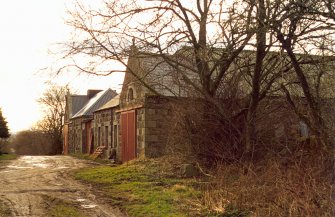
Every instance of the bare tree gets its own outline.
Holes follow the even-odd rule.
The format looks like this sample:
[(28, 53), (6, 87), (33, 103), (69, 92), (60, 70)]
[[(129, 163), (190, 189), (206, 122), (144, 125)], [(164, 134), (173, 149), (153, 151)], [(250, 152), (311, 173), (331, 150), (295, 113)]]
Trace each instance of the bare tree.
[[(67, 44), (67, 51), (65, 56), (73, 59), (73, 66), (81, 71), (96, 74), (105, 75), (115, 72), (109, 68), (105, 69), (103, 65), (113, 60), (119, 61), (127, 67), (127, 56), (132, 55), (131, 49), (133, 42), (143, 57), (157, 57), (169, 65), (177, 75), (178, 79), (189, 87), (194, 96), (204, 99), (206, 103), (205, 107), (214, 107), (221, 121), (238, 130), (231, 121), (233, 114), (228, 114), (226, 109), (218, 98), (222, 98), (223, 88), (230, 83), (233, 71), (231, 67), (235, 61), (254, 36), (256, 23), (253, 14), (256, 6), (253, 2), (237, 1), (230, 5), (219, 1), (208, 0), (191, 2), (166, 0), (160, 1), (138, 1), (130, 0), (125, 2), (105, 0), (101, 7), (95, 8), (78, 2), (73, 10), (69, 12), (71, 18), (67, 23), (75, 28), (75, 36), (81, 35)], [(128, 67), (127, 70), (147, 88), (155, 94), (160, 94), (152, 86), (147, 84), (144, 75), (143, 77)], [(80, 65), (76, 57), (88, 56), (95, 61), (86, 65)]]
[(31, 129), (29, 130), (21, 131), (14, 134), (10, 142), (10, 147), (14, 149), (16, 154), (23, 155), (47, 155), (54, 154), (53, 141), (50, 140), (50, 135), (47, 134), (47, 133), (40, 130), (35, 129)]
[[(273, 13), (269, 23), (271, 29), (275, 34), (281, 47), (288, 57), (295, 72), (299, 87), (305, 98), (309, 109), (310, 119), (294, 103), (287, 88), (283, 85), (283, 89), (290, 103), (298, 115), (305, 121), (316, 136), (324, 142), (329, 144), (326, 128), (321, 112), (321, 103), (322, 97), (319, 91), (323, 79), (330, 78), (334, 76), (331, 71), (331, 65), (334, 65), (335, 59), (332, 55), (335, 49), (333, 44), (329, 44), (329, 41), (333, 41), (335, 36), (335, 24), (333, 14), (334, 3), (331, 1), (324, 1), (307, 0), (303, 1), (277, 1), (274, 6), (277, 10)], [(304, 67), (305, 62), (315, 67)], [(317, 80), (308, 79), (316, 74)], [(328, 70), (323, 66), (328, 65)]]
[[(148, 55), (158, 55), (174, 67), (181, 66), (193, 72), (199, 77), (200, 84), (193, 83), (194, 88), (198, 90), (201, 95), (208, 97), (215, 97), (225, 75), (233, 61), (245, 47), (254, 34), (251, 13), (244, 8), (237, 10), (235, 4), (228, 8), (220, 1), (206, 1), (190, 3), (179, 1), (129, 1), (125, 2), (115, 1), (104, 1), (104, 8), (95, 10), (78, 3), (76, 9), (70, 13), (73, 19), (67, 22), (80, 33), (85, 33), (86, 37), (81, 39), (76, 38), (68, 44), (68, 55), (74, 56), (76, 54), (93, 56), (101, 61), (92, 66), (90, 62), (88, 67), (76, 65), (80, 70), (92, 73), (99, 74), (98, 67), (103, 62), (114, 60), (120, 61), (126, 66), (126, 58), (129, 54), (129, 48), (133, 39), (135, 39), (137, 48), (143, 51), (149, 51)], [(183, 65), (170, 55), (185, 46), (190, 47), (189, 52), (194, 57), (195, 65)], [(192, 82), (188, 75), (184, 73), (185, 81)], [(108, 69), (106, 74), (114, 72)], [(222, 49), (213, 51), (214, 47)], [(247, 8), (248, 4), (240, 3)], [(214, 32), (208, 31), (209, 26)]]
[(63, 120), (65, 113), (65, 97), (69, 89), (65, 86), (59, 86), (51, 84), (49, 88), (45, 91), (42, 97), (38, 99), (38, 103), (39, 102), (43, 108), (44, 112), (44, 118), (36, 124), (37, 129), (46, 133), (52, 141), (52, 149), (51, 154), (62, 154), (62, 138)]
[[(327, 43), (331, 43), (334, 32), (333, 12), (334, 4), (329, 0), (324, 3), (313, 0), (273, 0), (269, 1), (257, 0), (242, 1), (238, 0), (231, 1), (201, 0), (192, 1), (172, 0), (142, 1), (130, 0), (126, 1), (104, 0), (101, 6), (77, 1), (74, 7), (69, 12), (70, 17), (67, 23), (74, 28), (74, 39), (65, 45), (65, 57), (73, 60), (71, 66), (83, 72), (100, 75), (107, 75), (120, 70), (111, 70), (110, 63), (117, 60), (127, 68), (127, 58), (134, 54), (134, 45), (141, 53), (141, 57), (159, 57), (161, 62), (168, 64), (176, 74), (178, 79), (186, 84), (193, 95), (206, 101), (204, 108), (214, 108), (215, 116), (205, 112), (203, 119), (215, 120), (238, 133), (241, 138), (239, 142), (247, 154), (258, 141), (256, 128), (260, 102), (269, 95), (282, 95), (281, 88), (290, 86), (292, 81), (286, 82), (283, 76), (293, 78), (292, 73), (295, 73), (301, 85), (302, 91), (307, 100), (313, 119), (311, 127), (317, 129), (323, 125), (319, 112), (319, 107), (310, 89), (310, 82), (307, 78), (308, 71), (303, 70), (303, 65), (313, 64), (319, 65), (320, 60), (311, 61), (295, 53), (303, 53), (307, 43), (328, 39)], [(127, 72), (131, 74), (153, 93), (160, 93), (146, 82), (146, 77), (128, 67)], [(245, 128), (241, 129), (233, 121), (245, 117)], [(89, 57), (91, 61), (85, 65), (80, 62), (81, 57)], [(227, 102), (238, 101), (242, 102), (233, 108)]]

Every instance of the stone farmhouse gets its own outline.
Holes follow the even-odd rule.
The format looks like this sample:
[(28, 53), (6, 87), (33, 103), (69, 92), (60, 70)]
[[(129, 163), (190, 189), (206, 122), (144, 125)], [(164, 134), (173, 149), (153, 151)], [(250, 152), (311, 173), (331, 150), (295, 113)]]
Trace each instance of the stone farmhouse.
[[(64, 128), (64, 154), (78, 153), (85, 154), (92, 154), (97, 149), (102, 150), (100, 156), (104, 158), (111, 158), (119, 162), (125, 162), (138, 157), (143, 156), (153, 157), (161, 154), (164, 148), (167, 138), (166, 130), (168, 121), (168, 111), (166, 104), (170, 101), (166, 98), (173, 95), (163, 88), (163, 82), (154, 80), (150, 83), (155, 89), (167, 97), (158, 96), (152, 93), (128, 72), (126, 73), (122, 89), (120, 95), (116, 95), (114, 91), (110, 90), (105, 91), (93, 90), (88, 90), (87, 95), (68, 95), (66, 99), (66, 114)], [(142, 75), (156, 65), (157, 59), (131, 56), (128, 61), (128, 70), (134, 70)], [(163, 65), (154, 69), (154, 73), (160, 73), (167, 69), (168, 65)], [(173, 81), (166, 80), (172, 85)]]
[[(110, 89), (104, 91), (96, 90), (88, 90), (87, 95), (68, 95), (66, 99), (66, 112), (64, 130), (64, 154), (73, 153), (96, 154), (103, 158), (113, 159), (117, 162), (125, 162), (142, 156), (151, 157), (159, 156), (164, 153), (165, 148), (169, 140), (169, 134), (172, 112), (171, 105), (175, 99), (185, 99), (189, 96), (194, 96), (188, 85), (173, 67), (165, 61), (162, 57), (140, 52), (133, 46), (132, 51), (128, 59), (127, 67), (121, 93), (118, 95)], [(272, 119), (266, 116), (263, 126), (269, 125), (269, 138), (278, 138), (284, 135), (292, 134), (299, 134), (299, 127), (303, 129), (304, 136), (307, 130), (305, 124), (301, 123), (282, 96), (277, 96), (265, 102), (263, 113), (267, 108), (270, 112), (275, 106), (281, 109), (277, 114), (278, 123), (268, 121)], [(189, 78), (198, 83), (198, 79), (190, 74)], [(246, 52), (246, 56), (250, 57), (250, 52)]]
[[(99, 149), (101, 157), (114, 159), (119, 162), (125, 162), (141, 156), (154, 157), (162, 154), (167, 141), (169, 120), (168, 116), (170, 111), (167, 106), (171, 98), (183, 95), (182, 85), (177, 85), (173, 77), (169, 74), (172, 70), (170, 66), (159, 58), (138, 53), (135, 55), (131, 55), (128, 59), (128, 64), (120, 96), (111, 90), (104, 91), (96, 90), (88, 90), (87, 95), (68, 95), (66, 99), (66, 114), (64, 128), (64, 154), (78, 153), (87, 154), (91, 154), (97, 149)], [(151, 86), (151, 90), (143, 85), (138, 79), (144, 79), (147, 84)], [(139, 77), (135, 78), (132, 72), (136, 72)]]
[(99, 139), (101, 135), (96, 135), (94, 133), (93, 122), (94, 124), (93, 116), (93, 112), (95, 111), (105, 104), (110, 100), (117, 95), (116, 92), (110, 89), (104, 91), (98, 90), (88, 90), (86, 95), (72, 95), (68, 94), (66, 98), (66, 108), (64, 124), (64, 146), (63, 151), (65, 154), (70, 153), (82, 153), (84, 154), (93, 153), (94, 149), (94, 137), (97, 136)]

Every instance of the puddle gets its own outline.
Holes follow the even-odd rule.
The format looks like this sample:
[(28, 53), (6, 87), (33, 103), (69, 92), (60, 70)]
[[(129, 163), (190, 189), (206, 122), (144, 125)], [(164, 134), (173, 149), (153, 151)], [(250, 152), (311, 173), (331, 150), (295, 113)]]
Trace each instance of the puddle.
[(56, 169), (66, 169), (70, 167), (62, 166), (61, 167), (53, 168)]
[[(86, 209), (91, 209), (97, 207), (97, 205), (93, 204), (83, 204), (80, 206)], [(84, 202), (88, 200), (82, 198), (78, 198), (78, 199), (75, 200), (79, 202)]]
[(47, 168), (51, 166), (50, 164), (46, 163), (47, 162), (47, 158), (43, 156), (24, 156), (20, 158), (20, 160), (17, 165), (12, 165), (7, 167), (9, 168), (20, 169), (28, 169), (39, 168), (43, 168), (43, 169)]
[(32, 166), (37, 167), (46, 168), (50, 165), (47, 164), (39, 163), (36, 163), (32, 164)]
[(81, 202), (87, 201), (85, 200), (87, 199), (83, 199), (79, 198), (80, 199), (76, 199), (76, 201)]
[(86, 209), (91, 209), (96, 207), (98, 205), (91, 204), (93, 205), (82, 205), (80, 206)]

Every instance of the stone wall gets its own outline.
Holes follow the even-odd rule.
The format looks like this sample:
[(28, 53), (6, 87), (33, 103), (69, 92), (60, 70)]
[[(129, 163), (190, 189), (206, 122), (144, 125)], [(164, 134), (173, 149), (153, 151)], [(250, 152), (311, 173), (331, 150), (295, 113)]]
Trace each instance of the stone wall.
[(118, 113), (114, 112), (113, 119), (113, 137), (112, 150), (113, 148), (116, 152), (116, 159), (115, 157), (116, 162), (121, 162), (121, 142), (121, 138), (120, 121), (120, 113)]
[(94, 149), (95, 149), (99, 146), (105, 146), (106, 148), (104, 153), (102, 157), (104, 158), (108, 158), (111, 149), (112, 139), (112, 111), (111, 109), (105, 109), (107, 110), (98, 111), (94, 113)]
[(70, 154), (74, 153), (74, 130), (72, 122), (69, 122), (68, 125), (68, 153)]
[(69, 153), (82, 153), (82, 150), (83, 142), (87, 142), (83, 140), (83, 133), (85, 133), (85, 122), (92, 120), (90, 119), (92, 118), (85, 117), (82, 117), (78, 118), (72, 119), (70, 124), (69, 125)]
[[(156, 157), (160, 156), (164, 153), (169, 134), (167, 133), (169, 132), (168, 128), (171, 123), (170, 122), (171, 118), (169, 118), (169, 101), (167, 97), (155, 96), (151, 96), (147, 95), (144, 99), (144, 106), (135, 109), (136, 113), (136, 153), (137, 157)], [(122, 133), (120, 130), (120, 112), (115, 114), (113, 126), (117, 124), (118, 128), (118, 143), (121, 144), (121, 138)], [(118, 145), (117, 151), (118, 160), (121, 160), (122, 146)]]
[(144, 114), (145, 120), (144, 125), (144, 129), (139, 128), (138, 130), (140, 133), (139, 138), (144, 138), (145, 150), (145, 157), (156, 157), (160, 156), (164, 154), (169, 135), (169, 127), (171, 123), (169, 116), (169, 101), (167, 97), (153, 96), (147, 96), (145, 103), (145, 110)]
[(72, 149), (73, 153), (81, 153), (82, 147), (82, 125), (81, 125), (83, 120), (82, 118), (79, 118), (72, 120), (71, 129), (71, 133), (70, 131), (71, 137), (72, 137), (70, 142), (70, 146), (72, 146)]

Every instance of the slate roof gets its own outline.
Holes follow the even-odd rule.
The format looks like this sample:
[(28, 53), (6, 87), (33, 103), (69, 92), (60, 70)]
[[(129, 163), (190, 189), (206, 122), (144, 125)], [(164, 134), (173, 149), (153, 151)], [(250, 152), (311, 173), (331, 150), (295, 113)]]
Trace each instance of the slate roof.
[(92, 116), (94, 111), (95, 111), (105, 104), (110, 100), (117, 95), (117, 93), (111, 89), (107, 89), (107, 90), (99, 92), (95, 96), (88, 100), (88, 102), (70, 119), (72, 119), (80, 117), (87, 117)]
[[(189, 79), (196, 83), (200, 80), (198, 74), (189, 69), (191, 69), (192, 65), (187, 69), (184, 67), (180, 67), (178, 71), (161, 57), (153, 54), (147, 53), (140, 53), (136, 56), (140, 62), (139, 67), (143, 73), (142, 77), (146, 83), (157, 92), (162, 95), (167, 96), (173, 96), (186, 97), (195, 93), (189, 93), (190, 87), (188, 83), (184, 80), (182, 74), (186, 74)], [(185, 61), (178, 56), (170, 56), (173, 63), (180, 62), (184, 62), (189, 63)]]
[(74, 114), (75, 115), (88, 101), (88, 97), (85, 95), (71, 95), (71, 100), (72, 104), (70, 114), (70, 118), (72, 118)]
[(103, 110), (112, 108), (118, 106), (120, 103), (120, 96), (119, 94), (117, 95), (112, 99), (105, 104), (103, 106), (96, 110), (97, 113), (97, 111), (101, 111)]
[[(136, 56), (140, 62), (139, 67), (143, 72), (142, 79), (158, 93), (165, 96), (178, 96), (180, 97), (197, 96), (198, 92), (190, 91), (195, 89), (186, 82), (182, 75), (183, 74), (187, 75), (187, 78), (195, 84), (200, 86), (200, 78), (195, 67), (195, 63), (192, 60), (192, 54), (187, 47), (180, 50), (174, 54), (168, 57), (172, 60), (171, 64), (180, 63), (179, 70), (177, 70), (165, 61), (161, 56), (151, 53), (139, 52)], [(335, 63), (335, 57), (325, 57), (313, 55), (296, 54), (300, 61), (304, 60), (308, 62), (319, 61), (324, 61), (323, 69), (326, 73), (322, 78), (329, 81), (327, 85), (324, 88), (322, 95), (329, 97), (333, 97), (335, 96), (334, 92), (328, 90), (331, 86), (335, 85), (335, 79), (332, 78), (330, 73), (334, 67)], [(240, 53), (239, 64), (245, 67), (246, 64), (250, 65), (255, 59), (255, 51), (245, 50)], [(318, 65), (308, 64), (303, 64), (302, 67), (307, 74), (307, 79), (313, 79), (317, 73), (320, 70)], [(240, 82), (240, 94), (243, 95), (251, 91), (248, 78), (244, 78)], [(286, 53), (282, 54), (274, 51), (269, 53), (266, 58), (265, 61), (274, 57), (285, 58), (280, 61), (289, 60)], [(237, 73), (236, 64), (233, 63), (225, 75), (223, 79), (229, 79)], [(290, 82), (294, 79), (297, 80), (295, 72), (291, 68), (291, 72), (284, 76), (285, 82)], [(264, 68), (268, 66), (267, 70), (275, 70), (278, 68), (272, 69), (271, 68), (273, 64), (265, 64)], [(220, 49), (214, 49), (213, 59), (215, 59)], [(275, 82), (273, 86), (274, 91), (278, 89)], [(217, 76), (216, 71), (212, 75), (214, 79)], [(284, 81), (278, 80), (279, 86)], [(282, 92), (275, 91), (274, 93), (278, 95)], [(296, 95), (303, 96), (301, 91)], [(273, 74), (269, 74), (270, 77)], [(136, 68), (134, 70), (136, 73)]]

